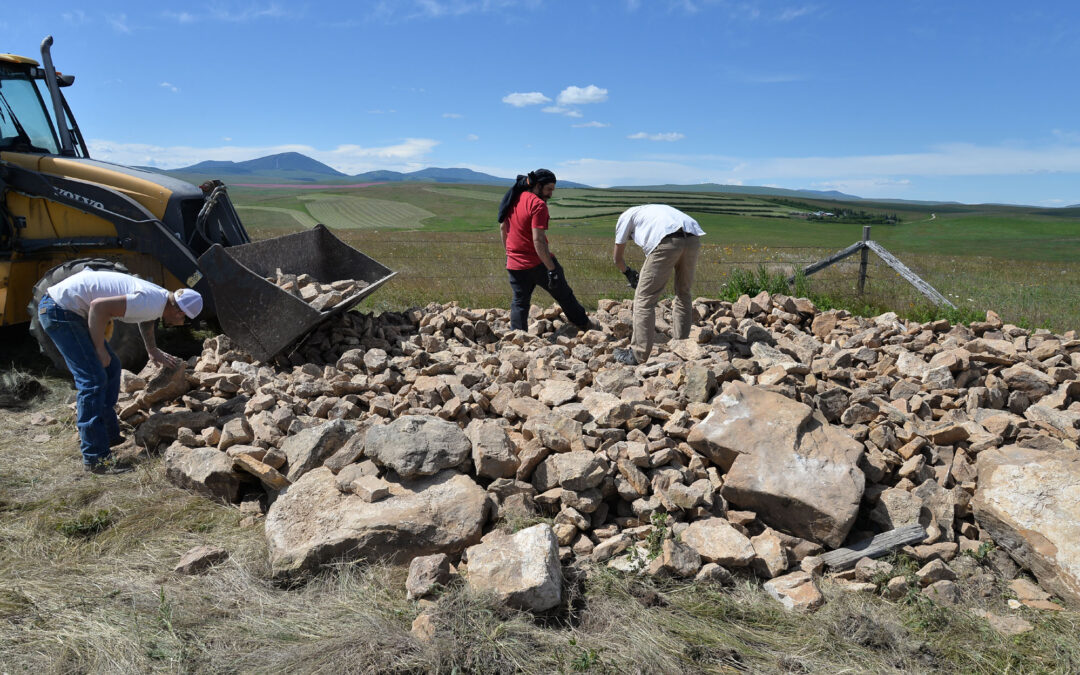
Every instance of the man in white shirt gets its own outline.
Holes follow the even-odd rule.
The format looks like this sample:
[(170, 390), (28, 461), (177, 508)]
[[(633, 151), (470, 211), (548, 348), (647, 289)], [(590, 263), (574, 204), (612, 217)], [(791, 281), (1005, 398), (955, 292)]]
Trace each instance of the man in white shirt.
[[(624, 274), (635, 291), (633, 310), (633, 332), (629, 349), (615, 349), (615, 360), (628, 366), (644, 363), (651, 353), (655, 328), (655, 308), (668, 281), (674, 271), (676, 296), (673, 305), (672, 336), (675, 340), (688, 338), (692, 315), (691, 286), (700, 249), (700, 237), (705, 234), (695, 219), (672, 207), (660, 204), (647, 204), (627, 209), (617, 221), (614, 254), (614, 265)], [(644, 251), (646, 258), (639, 275), (625, 264), (624, 257), (625, 247), (631, 239)]]
[(84, 270), (48, 288), (38, 307), (40, 323), (63, 357), (73, 376), (77, 390), (77, 424), (85, 469), (95, 473), (117, 473), (126, 469), (111, 461), (111, 446), (122, 440), (115, 411), (119, 390), (121, 365), (106, 339), (107, 327), (112, 320), (138, 324), (150, 359), (160, 365), (177, 368), (183, 361), (157, 348), (154, 335), (155, 320), (162, 318), (167, 325), (181, 325), (186, 317), (194, 319), (203, 307), (202, 295), (190, 288), (170, 292), (154, 284), (120, 272)]

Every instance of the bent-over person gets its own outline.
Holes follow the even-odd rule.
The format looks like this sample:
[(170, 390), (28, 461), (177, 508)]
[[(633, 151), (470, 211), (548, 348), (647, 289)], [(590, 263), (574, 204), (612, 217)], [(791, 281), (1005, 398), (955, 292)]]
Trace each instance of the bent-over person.
[[(692, 305), (691, 286), (700, 249), (700, 237), (705, 234), (696, 220), (671, 206), (660, 204), (647, 204), (627, 209), (617, 220), (614, 253), (614, 264), (626, 277), (635, 290), (633, 306), (633, 332), (629, 349), (616, 349), (614, 353), (617, 362), (628, 365), (644, 363), (652, 352), (655, 329), (655, 309), (669, 279), (674, 275), (675, 297), (673, 304), (672, 336), (675, 340), (688, 338), (692, 319)], [(644, 251), (646, 257), (639, 274), (626, 265), (624, 258), (625, 248), (631, 239)]]

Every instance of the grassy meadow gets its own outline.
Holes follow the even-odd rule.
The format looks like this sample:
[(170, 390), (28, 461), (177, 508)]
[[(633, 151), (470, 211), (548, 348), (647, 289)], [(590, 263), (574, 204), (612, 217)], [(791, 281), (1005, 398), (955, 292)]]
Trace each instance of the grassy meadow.
[[(697, 217), (707, 234), (696, 274), (695, 294), (712, 297), (723, 296), (735, 270), (765, 270), (773, 274), (788, 274), (862, 239), (862, 224), (833, 221), (812, 221), (787, 215), (793, 212), (850, 208), (873, 214), (896, 214), (902, 219), (898, 225), (872, 225), (871, 236), (954, 303), (958, 311), (942, 313), (871, 253), (864, 296), (857, 293), (858, 255), (808, 278), (811, 295), (822, 304), (871, 313), (890, 311), (918, 319), (944, 315), (953, 319), (982, 317), (989, 308), (1019, 326), (1066, 331), (1080, 326), (1080, 310), (1072, 295), (1080, 283), (1080, 212), (1074, 209), (861, 202), (845, 203), (709, 193), (579, 189), (557, 189), (549, 205), (554, 219), (549, 234), (550, 247), (566, 268), (569, 282), (587, 307), (603, 297), (629, 297), (630, 291), (609, 260), (617, 214), (630, 205), (652, 202), (669, 203)], [(454, 300), (472, 306), (508, 306), (509, 298), (502, 247), (494, 215), (504, 187), (426, 183), (390, 183), (362, 188), (317, 190), (234, 188), (231, 194), (254, 237), (263, 238), (300, 229), (310, 218), (336, 228), (342, 238), (400, 273), (394, 282), (367, 300), (370, 309), (383, 309)], [(641, 251), (629, 246), (630, 265), (640, 267)], [(542, 292), (536, 302), (548, 302)]]

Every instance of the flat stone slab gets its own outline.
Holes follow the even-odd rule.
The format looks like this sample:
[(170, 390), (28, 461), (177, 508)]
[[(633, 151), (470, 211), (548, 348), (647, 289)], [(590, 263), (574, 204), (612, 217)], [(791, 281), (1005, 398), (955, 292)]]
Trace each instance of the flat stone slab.
[(391, 496), (370, 504), (357, 495), (341, 492), (333, 473), (324, 466), (306, 473), (276, 500), (267, 512), (265, 530), (273, 573), (278, 577), (312, 571), (327, 563), (343, 560), (386, 560), (403, 564), (418, 556), (440, 553), (454, 554), (479, 541), (487, 518), (487, 492), (466, 475), (450, 470), (416, 481), (387, 481)]

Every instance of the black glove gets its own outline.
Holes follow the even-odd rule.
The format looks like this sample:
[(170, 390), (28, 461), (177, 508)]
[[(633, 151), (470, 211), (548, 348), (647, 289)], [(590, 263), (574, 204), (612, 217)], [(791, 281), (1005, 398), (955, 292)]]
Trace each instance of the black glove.
[(632, 289), (636, 289), (639, 279), (639, 273), (632, 268), (627, 266), (623, 273), (627, 280), (629, 285)]
[(563, 278), (560, 269), (558, 267), (547, 271), (548, 285), (549, 288), (556, 288), (563, 283)]

